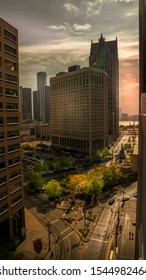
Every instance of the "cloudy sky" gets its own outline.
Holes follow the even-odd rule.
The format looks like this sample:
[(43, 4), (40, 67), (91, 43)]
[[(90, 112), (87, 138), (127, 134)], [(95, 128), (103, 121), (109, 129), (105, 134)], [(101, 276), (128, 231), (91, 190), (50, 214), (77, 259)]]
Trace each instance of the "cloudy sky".
[(97, 42), (102, 32), (106, 41), (118, 39), (119, 58), (120, 66), (120, 105), (124, 112), (131, 114), (138, 113), (138, 0), (48, 0), (0, 0), (0, 17), (4, 19), (16, 27), (19, 31), (19, 51), (20, 73), (20, 85), (30, 87), (34, 90), (36, 89), (36, 73), (40, 71), (44, 71), (48, 73), (48, 85), (49, 83), (49, 78), (53, 76), (58, 72), (67, 70), (68, 66), (75, 64), (79, 64), (82, 66), (88, 66), (88, 60), (90, 49), (91, 40)]

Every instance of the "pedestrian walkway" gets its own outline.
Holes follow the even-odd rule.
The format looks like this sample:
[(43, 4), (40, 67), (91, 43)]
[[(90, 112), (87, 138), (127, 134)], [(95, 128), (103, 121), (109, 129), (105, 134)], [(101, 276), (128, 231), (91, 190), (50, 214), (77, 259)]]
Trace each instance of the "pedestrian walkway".
[(17, 253), (23, 253), (26, 259), (32, 260), (37, 259), (37, 253), (34, 251), (33, 246), (33, 240), (35, 240), (37, 238), (41, 238), (43, 245), (42, 251), (41, 252), (38, 257), (41, 259), (45, 259), (46, 258), (50, 259), (51, 257), (51, 252), (48, 252), (48, 230), (46, 226), (46, 228), (40, 223), (35, 215), (29, 210), (25, 209), (25, 213), (26, 229), (26, 239), (17, 247), (16, 252)]

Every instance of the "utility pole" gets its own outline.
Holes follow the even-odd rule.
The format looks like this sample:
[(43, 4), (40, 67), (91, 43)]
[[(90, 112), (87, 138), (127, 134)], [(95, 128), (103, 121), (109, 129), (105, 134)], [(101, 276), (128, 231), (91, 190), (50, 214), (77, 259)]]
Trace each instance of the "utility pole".
[(50, 238), (51, 230), (50, 232), (51, 226), (50, 222), (49, 221), (47, 225), (48, 229), (48, 251), (52, 250), (51, 249), (50, 242)]

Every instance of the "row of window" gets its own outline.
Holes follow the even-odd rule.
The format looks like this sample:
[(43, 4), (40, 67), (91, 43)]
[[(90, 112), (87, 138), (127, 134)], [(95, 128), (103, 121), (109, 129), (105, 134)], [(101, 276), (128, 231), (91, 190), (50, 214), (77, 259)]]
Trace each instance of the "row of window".
[[(7, 117), (6, 120), (6, 124), (18, 124), (19, 122), (19, 118), (17, 117)], [(4, 123), (4, 117), (0, 117), (0, 125), (3, 125)]]
[[(17, 110), (18, 108), (18, 104), (16, 103), (6, 103), (6, 109), (9, 110)], [(0, 102), (0, 110), (3, 110), (3, 102)]]
[(9, 45), (5, 44), (4, 45), (4, 51), (11, 53), (11, 54), (16, 56), (17, 52), (16, 49)]
[(16, 35), (9, 31), (5, 29), (4, 30), (4, 36), (15, 42), (16, 42)]
[[(6, 88), (5, 92), (6, 96), (17, 97), (18, 96), (18, 92), (17, 89)], [(0, 87), (0, 95), (4, 94), (2, 92), (2, 87)]]
[[(13, 152), (11, 151), (19, 150), (19, 143), (15, 143), (17, 144), (8, 145), (8, 152)], [(0, 155), (4, 154), (5, 152), (5, 147), (0, 147)]]
[[(5, 74), (5, 80), (7, 81), (16, 83), (17, 81), (17, 76), (6, 73)], [(0, 72), (0, 79), (2, 79), (2, 72)]]
[[(19, 130), (16, 130), (12, 131), (8, 131), (7, 134), (7, 138), (9, 138), (18, 137), (19, 135)], [(4, 138), (4, 132), (0, 132), (0, 140), (3, 140)]]

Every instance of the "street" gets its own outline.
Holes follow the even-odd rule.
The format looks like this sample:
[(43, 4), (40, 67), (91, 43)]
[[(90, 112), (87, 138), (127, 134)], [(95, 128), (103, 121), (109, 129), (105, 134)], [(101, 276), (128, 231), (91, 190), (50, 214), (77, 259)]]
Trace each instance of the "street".
[[(112, 244), (114, 243), (117, 248), (119, 254), (118, 254), (117, 258), (127, 258), (125, 251), (128, 243), (129, 248), (135, 248), (132, 244), (134, 237), (133, 228), (131, 220), (131, 216), (129, 216), (129, 208), (127, 203), (130, 203), (131, 207), (131, 212), (135, 215), (135, 204), (136, 206), (134, 195), (136, 193), (137, 183), (133, 183), (129, 186), (122, 188), (120, 186), (115, 189), (112, 196), (116, 201), (111, 205), (107, 204), (110, 196), (106, 194), (100, 198), (96, 206), (92, 209), (93, 213), (96, 217), (96, 222), (92, 223), (90, 227), (90, 235), (88, 239), (82, 239), (78, 229), (85, 227), (85, 222), (82, 216), (81, 206), (76, 213), (73, 207), (68, 215), (67, 215), (63, 204), (54, 209), (51, 209), (46, 200), (46, 203), (38, 197), (31, 195), (25, 190), (25, 207), (35, 215), (44, 226), (45, 230), (48, 231), (48, 237), (50, 249), (54, 251), (54, 258), (62, 260), (75, 260), (79, 259), (90, 260), (98, 260), (108, 259), (109, 257)], [(73, 222), (70, 224), (63, 219), (65, 216), (73, 218)], [(132, 249), (129, 249), (131, 259), (134, 253)], [(123, 197), (128, 197), (128, 201), (122, 202)], [(119, 227), (122, 226), (122, 235), (119, 234)], [(136, 220), (133, 215), (132, 219)], [(131, 231), (131, 237), (129, 235)]]

